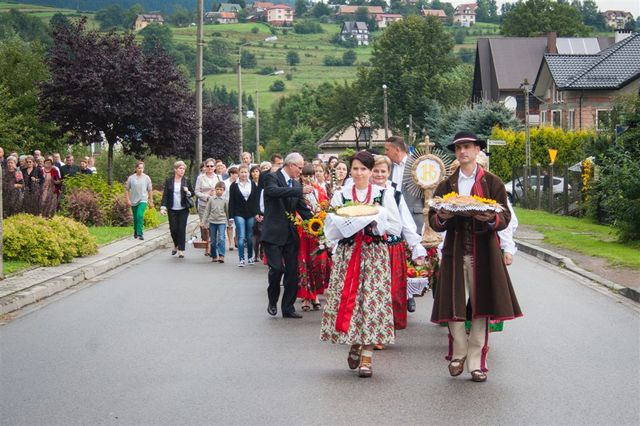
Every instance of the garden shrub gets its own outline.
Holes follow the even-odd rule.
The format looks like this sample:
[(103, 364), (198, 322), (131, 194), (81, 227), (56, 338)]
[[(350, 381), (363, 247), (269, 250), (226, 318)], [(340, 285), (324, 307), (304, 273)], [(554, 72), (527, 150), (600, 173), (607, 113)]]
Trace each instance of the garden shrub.
[(132, 224), (132, 215), (131, 208), (128, 206), (126, 198), (124, 195), (119, 195), (114, 197), (111, 207), (109, 211), (109, 223), (113, 226), (128, 226)]
[[(115, 181), (111, 187), (107, 183), (106, 178), (98, 174), (92, 174), (90, 175), (76, 175), (65, 179), (63, 184), (64, 186), (64, 193), (68, 194), (77, 189), (87, 189), (92, 191), (96, 196), (104, 218), (109, 218), (108, 213), (113, 202), (113, 198), (117, 195), (121, 195), (125, 193), (124, 185)], [(66, 195), (63, 201), (63, 211), (67, 211)]]
[(74, 256), (92, 254), (97, 251), (97, 245), (94, 238), (90, 235), (87, 227), (68, 218), (58, 217), (51, 219), (25, 214), (18, 214), (4, 220), (3, 239), (3, 255), (5, 260), (17, 260), (45, 266), (54, 266), (66, 262), (70, 262)]
[(160, 213), (155, 209), (147, 208), (144, 215), (144, 227), (147, 228), (154, 228), (159, 226), (160, 224)]
[(64, 213), (75, 220), (88, 225), (99, 226), (103, 226), (105, 217), (99, 204), (98, 197), (91, 189), (73, 189), (69, 191), (65, 190), (64, 205)]
[(275, 92), (280, 92), (285, 90), (285, 83), (281, 80), (276, 80), (269, 88), (270, 91)]

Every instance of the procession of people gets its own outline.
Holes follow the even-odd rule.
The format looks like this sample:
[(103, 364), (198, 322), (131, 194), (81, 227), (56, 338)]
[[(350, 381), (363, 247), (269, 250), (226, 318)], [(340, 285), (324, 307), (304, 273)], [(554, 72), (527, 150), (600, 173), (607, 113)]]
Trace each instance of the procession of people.
[[(252, 166), (250, 156), (244, 154), (231, 183), (214, 174), (216, 160), (206, 159), (195, 186), (201, 225), (208, 242), (205, 256), (211, 256), (216, 263), (224, 262), (225, 246), (225, 227), (235, 225), (236, 235), (226, 246), (238, 248), (238, 267), (267, 264), (267, 313), (289, 319), (300, 319), (303, 315), (295, 308), (298, 300), (301, 312), (321, 309), (320, 340), (347, 346), (347, 365), (361, 377), (372, 377), (374, 350), (383, 350), (396, 341), (398, 331), (408, 327), (407, 314), (416, 310), (414, 297), (431, 287), (434, 299), (431, 322), (448, 327), (448, 373), (457, 377), (467, 369), (473, 382), (486, 382), (488, 371), (489, 332), (501, 329), (504, 321), (523, 316), (507, 271), (515, 250), (512, 235), (517, 222), (506, 196), (504, 184), (486, 169), (485, 142), (468, 132), (459, 132), (448, 147), (457, 159), (434, 190), (434, 197), (445, 199), (452, 196), (488, 201), (488, 209), (461, 214), (441, 207), (425, 207), (425, 199), (406, 189), (412, 173), (408, 148), (401, 137), (390, 137), (385, 144), (385, 156), (361, 150), (345, 162), (333, 157), (326, 164), (318, 158), (307, 162), (300, 153), (272, 157), (272, 161)], [(181, 175), (185, 165), (176, 163), (176, 175), (167, 181), (163, 206), (183, 222), (193, 189)], [(423, 232), (426, 226), (439, 233), (443, 241), (439, 248), (424, 245)], [(184, 233), (178, 233), (172, 253), (184, 256)], [(416, 279), (411, 278), (417, 269), (423, 271)], [(413, 281), (423, 283), (416, 290)]]

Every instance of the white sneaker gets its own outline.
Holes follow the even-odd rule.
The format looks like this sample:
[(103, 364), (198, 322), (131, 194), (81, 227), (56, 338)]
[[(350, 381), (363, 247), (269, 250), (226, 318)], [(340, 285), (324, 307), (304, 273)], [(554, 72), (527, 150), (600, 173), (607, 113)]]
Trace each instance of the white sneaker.
[(244, 267), (245, 265), (245, 264), (244, 260), (240, 260), (238, 264), (238, 267)]
[(254, 261), (251, 257), (251, 259), (249, 259), (247, 263), (249, 264), (247, 265), (252, 265), (250, 266), (254, 265)]

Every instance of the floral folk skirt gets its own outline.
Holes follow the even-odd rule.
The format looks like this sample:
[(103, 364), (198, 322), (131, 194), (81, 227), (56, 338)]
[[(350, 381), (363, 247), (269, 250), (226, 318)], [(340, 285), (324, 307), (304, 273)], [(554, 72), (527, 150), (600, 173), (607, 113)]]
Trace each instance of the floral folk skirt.
[(362, 245), (359, 282), (354, 307), (347, 333), (336, 331), (336, 320), (338, 313), (348, 265), (354, 249), (354, 244), (340, 244), (333, 258), (334, 262), (328, 289), (325, 294), (326, 300), (321, 326), (321, 340), (342, 344), (361, 344), (365, 345), (394, 343), (394, 330), (389, 253), (385, 243), (381, 242)]
[(392, 289), (392, 297), (394, 321), (394, 326), (396, 330), (405, 329), (407, 325), (407, 271), (405, 242), (401, 241), (388, 246), (390, 257)]

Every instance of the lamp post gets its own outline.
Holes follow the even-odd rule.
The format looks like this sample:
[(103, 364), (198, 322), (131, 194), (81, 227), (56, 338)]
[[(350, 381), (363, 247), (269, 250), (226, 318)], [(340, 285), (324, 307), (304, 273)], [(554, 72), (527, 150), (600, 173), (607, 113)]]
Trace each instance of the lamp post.
[(203, 49), (204, 45), (203, 28), (203, 0), (198, 0), (197, 35), (197, 47), (196, 80), (196, 104), (197, 126), (197, 131), (195, 153), (195, 161), (198, 166), (196, 169), (196, 175), (199, 171), (199, 166), (202, 161), (203, 126), (202, 108), (203, 98)]
[(256, 100), (255, 108), (256, 106), (256, 121), (255, 126), (256, 126), (255, 130), (256, 134), (256, 153), (255, 157), (258, 164), (260, 163), (260, 140), (259, 131), (260, 133), (259, 124), (259, 93), (257, 89), (256, 89), (255, 95), (256, 94), (255, 102)]
[(242, 159), (240, 157), (243, 150), (243, 124), (242, 101), (242, 93), (241, 70), (241, 57), (242, 47), (248, 43), (239, 45), (239, 49), (238, 68), (237, 66), (238, 74), (238, 111), (239, 127), (240, 151), (238, 154), (238, 158)]
[(387, 100), (387, 85), (383, 83), (382, 87), (383, 91), (383, 105), (384, 123), (384, 127), (385, 141), (388, 137), (388, 121)]

